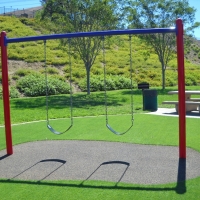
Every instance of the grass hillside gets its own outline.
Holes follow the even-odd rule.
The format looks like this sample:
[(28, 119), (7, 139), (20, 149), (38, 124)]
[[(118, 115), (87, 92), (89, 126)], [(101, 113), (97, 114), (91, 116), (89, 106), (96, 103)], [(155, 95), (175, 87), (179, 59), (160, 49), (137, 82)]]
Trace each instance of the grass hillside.
[[(38, 72), (43, 75), (44, 71), (44, 41), (38, 41), (36, 42), (13, 43), (8, 45), (9, 69), (9, 73), (10, 85), (15, 88), (22, 77)], [(161, 86), (161, 66), (157, 56), (150, 47), (144, 44), (137, 36), (133, 36), (132, 39), (133, 81), (134, 85), (141, 82), (149, 82), (151, 86)], [(110, 38), (106, 38), (106, 66), (107, 74), (117, 76), (128, 78), (130, 76), (129, 72), (130, 68), (130, 59), (129, 36), (114, 36)], [(50, 34), (47, 30), (43, 29), (41, 25), (33, 19), (0, 16), (0, 31), (7, 31), (7, 38), (13, 38)], [(69, 78), (69, 64), (68, 47), (61, 46), (59, 40), (51, 40), (47, 42), (47, 57), (48, 73), (55, 78), (65, 81)], [(186, 85), (200, 85), (200, 45), (195, 39), (191, 50), (185, 49), (185, 59), (186, 77)], [(73, 56), (72, 61), (72, 77), (74, 89), (79, 90), (86, 77), (86, 71), (83, 63), (76, 52), (72, 52)], [(174, 58), (168, 64), (166, 72), (166, 86), (173, 86), (177, 85), (177, 67), (176, 54), (174, 54)], [(91, 77), (102, 76), (103, 72), (102, 57), (100, 53), (97, 57), (95, 62), (91, 69)], [(152, 51), (150, 55), (148, 55), (148, 50)]]

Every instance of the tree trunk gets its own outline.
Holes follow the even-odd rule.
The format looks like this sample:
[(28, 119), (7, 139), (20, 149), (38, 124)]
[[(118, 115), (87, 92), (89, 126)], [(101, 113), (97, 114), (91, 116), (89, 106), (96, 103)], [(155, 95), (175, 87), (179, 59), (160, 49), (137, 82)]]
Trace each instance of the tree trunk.
[(88, 67), (86, 68), (87, 74), (87, 94), (90, 95), (90, 68)]
[(164, 91), (165, 87), (165, 67), (163, 63), (162, 64), (162, 88)]

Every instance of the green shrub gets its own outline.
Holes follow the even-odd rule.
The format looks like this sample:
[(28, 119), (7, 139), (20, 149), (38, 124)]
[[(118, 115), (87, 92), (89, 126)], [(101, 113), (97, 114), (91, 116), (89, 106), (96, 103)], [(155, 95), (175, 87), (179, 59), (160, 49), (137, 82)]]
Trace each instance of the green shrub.
[(41, 72), (43, 73), (52, 74), (59, 74), (59, 70), (57, 68), (53, 67), (47, 67), (47, 68), (42, 70)]
[(77, 69), (72, 70), (72, 76), (77, 79), (85, 77), (85, 72), (86, 74), (85, 70), (82, 70), (85, 68), (80, 69), (76, 68)]
[(16, 75), (22, 77), (32, 73), (35, 73), (35, 71), (30, 69), (20, 69), (16, 71), (14, 75)]
[(69, 66), (65, 66), (63, 69), (63, 72), (66, 73), (70, 73), (70, 67)]
[(52, 78), (60, 80), (64, 82), (66, 81), (66, 78), (65, 77), (61, 75), (55, 74), (56, 75), (51, 75)]
[(10, 87), (10, 92), (9, 90), (10, 94), (10, 98), (19, 98), (20, 96), (20, 94), (18, 90), (14, 87)]
[(3, 96), (2, 91), (2, 86), (0, 86), (0, 99), (2, 99), (2, 94)]
[(16, 80), (20, 79), (20, 76), (19, 76), (15, 74), (12, 76), (13, 81), (14, 80)]
[(47, 73), (50, 74), (59, 74), (59, 70), (57, 68), (53, 67), (47, 67)]
[[(10, 98), (19, 98), (20, 96), (20, 94), (18, 90), (14, 87), (10, 87), (9, 90), (10, 96), (9, 94)], [(0, 99), (2, 99), (3, 95), (2, 90), (2, 86), (0, 86)]]
[(35, 23), (33, 19), (26, 18), (22, 17), (24, 18), (19, 18), (20, 21), (24, 24), (28, 26), (36, 24)]
[[(20, 79), (17, 83), (17, 87), (21, 93), (22, 93), (26, 96), (33, 97), (38, 96), (42, 96), (46, 95), (46, 83), (44, 75), (36, 74), (30, 74)], [(70, 93), (70, 89), (69, 85), (65, 82), (50, 76), (48, 78), (48, 95), (63, 94), (65, 94)]]
[[(110, 75), (106, 77), (106, 90), (114, 90), (125, 89), (129, 89), (131, 86), (131, 80), (128, 78), (121, 76), (116, 76)], [(90, 90), (93, 91), (103, 91), (104, 89), (104, 77), (103, 75), (99, 76), (96, 76), (94, 75), (90, 77)], [(86, 81), (87, 80), (83, 79), (79, 82), (79, 86), (82, 91), (86, 91), (87, 89), (86, 85)]]
[(197, 85), (197, 79), (196, 74), (192, 71), (188, 71), (187, 69), (185, 79), (185, 84), (188, 86)]
[(173, 80), (172, 78), (168, 78), (167, 80), (166, 78), (165, 86), (168, 86), (166, 87), (171, 86), (176, 86), (177, 85), (177, 81)]

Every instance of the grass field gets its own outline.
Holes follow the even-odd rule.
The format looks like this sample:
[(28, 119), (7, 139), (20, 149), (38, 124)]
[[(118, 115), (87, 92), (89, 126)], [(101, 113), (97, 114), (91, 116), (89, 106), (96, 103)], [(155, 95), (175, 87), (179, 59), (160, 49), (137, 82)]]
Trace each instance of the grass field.
[[(135, 110), (134, 117), (134, 125), (130, 131), (122, 136), (117, 136), (111, 133), (105, 126), (105, 116), (102, 116), (105, 111), (102, 93), (95, 93), (89, 98), (81, 93), (76, 95), (74, 109), (75, 116), (73, 127), (65, 134), (58, 136), (51, 133), (46, 127), (46, 121), (22, 124), (18, 124), (21, 122), (30, 122), (34, 120), (45, 120), (46, 115), (45, 108), (45, 97), (35, 98), (13, 99), (11, 103), (12, 123), (19, 123), (16, 125), (12, 126), (13, 140), (14, 144), (18, 144), (31, 141), (44, 140), (94, 140), (109, 141), (124, 142), (142, 144), (169, 145), (178, 146), (178, 118), (172, 117), (149, 115), (144, 114), (142, 110), (142, 100), (140, 91), (134, 91), (134, 106)], [(200, 199), (200, 193), (199, 187), (200, 183), (200, 177), (194, 179), (185, 181), (185, 183), (181, 184), (174, 183), (154, 185), (142, 185), (119, 183), (116, 187), (116, 183), (100, 181), (87, 181), (83, 184), (79, 181), (44, 181), (40, 182), (30, 181), (12, 181), (0, 179), (0, 200), (9, 199), (70, 199), (157, 199)], [(114, 115), (109, 116), (109, 122), (116, 130), (121, 131), (127, 129), (130, 125), (131, 117), (128, 113), (130, 106), (129, 96), (127, 91), (114, 91), (108, 94), (111, 95), (108, 104), (108, 109), (109, 113)], [(200, 152), (200, 140), (199, 119), (187, 118), (187, 146), (192, 148)], [(64, 115), (70, 110), (63, 110), (66, 104), (58, 103), (58, 99), (61, 99), (65, 96), (53, 96), (50, 110), (52, 117), (57, 114), (55, 118), (68, 117)], [(61, 131), (66, 129), (70, 124), (69, 119), (61, 119), (59, 120), (50, 120), (52, 125)], [(166, 92), (159, 91), (158, 100), (159, 107), (161, 105), (161, 101), (176, 97), (166, 95)], [(0, 149), (5, 149), (5, 142), (4, 127), (0, 127)], [(3, 112), (1, 107), (1, 116), (0, 123), (3, 124)]]

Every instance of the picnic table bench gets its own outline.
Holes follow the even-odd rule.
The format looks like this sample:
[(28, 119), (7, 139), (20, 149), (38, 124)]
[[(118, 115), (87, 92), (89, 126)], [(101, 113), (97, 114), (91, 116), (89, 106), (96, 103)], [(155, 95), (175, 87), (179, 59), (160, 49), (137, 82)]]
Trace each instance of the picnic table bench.
[[(186, 112), (197, 111), (199, 111), (200, 114), (200, 98), (191, 98), (191, 95), (198, 95), (196, 94), (200, 95), (200, 91), (185, 91), (185, 100), (186, 108)], [(178, 112), (179, 106), (178, 107), (179, 102), (177, 101), (163, 101), (162, 104), (174, 104), (175, 106), (176, 112)], [(171, 95), (174, 94), (178, 94), (178, 91), (171, 91), (167, 93)]]

